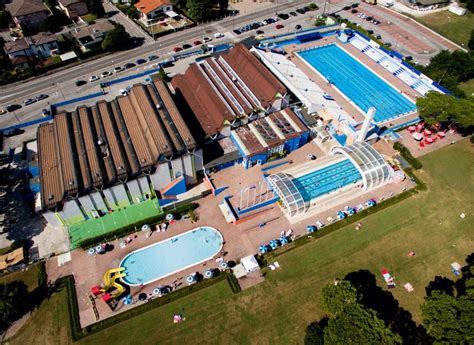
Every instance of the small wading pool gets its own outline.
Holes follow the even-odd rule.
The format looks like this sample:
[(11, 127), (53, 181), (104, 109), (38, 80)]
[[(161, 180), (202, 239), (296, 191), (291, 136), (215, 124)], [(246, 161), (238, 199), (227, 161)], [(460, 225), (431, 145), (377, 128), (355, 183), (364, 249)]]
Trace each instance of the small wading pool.
[(126, 277), (122, 278), (123, 282), (131, 286), (144, 285), (165, 277), (208, 260), (214, 256), (222, 249), (223, 243), (223, 238), (220, 232), (211, 227), (200, 227), (140, 249), (130, 253), (123, 258), (119, 266), (125, 268)]

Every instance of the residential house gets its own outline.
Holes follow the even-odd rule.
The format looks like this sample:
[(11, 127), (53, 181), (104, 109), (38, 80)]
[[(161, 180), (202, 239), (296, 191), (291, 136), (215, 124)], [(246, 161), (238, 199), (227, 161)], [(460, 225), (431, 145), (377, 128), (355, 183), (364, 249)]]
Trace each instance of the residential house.
[(15, 41), (6, 42), (4, 49), (9, 58), (13, 61), (15, 57), (25, 56), (26, 57), (40, 57), (45, 58), (59, 52), (58, 40), (56, 35), (48, 32), (41, 32), (37, 34), (32, 36), (19, 39)]
[(104, 21), (94, 24), (90, 25), (84, 28), (77, 28), (73, 31), (71, 31), (72, 36), (77, 40), (80, 46), (81, 51), (86, 52), (98, 48), (108, 32), (114, 29), (116, 27), (108, 21)]
[(16, 0), (6, 5), (6, 9), (11, 15), (13, 19), (17, 26), (23, 26), (29, 29), (33, 30), (37, 30), (48, 16), (49, 16), (50, 12), (41, 0)]
[(84, 15), (88, 13), (88, 8), (86, 3), (85, 0), (58, 0), (58, 4), (62, 11), (70, 18), (76, 18)]
[(142, 0), (135, 4), (135, 6), (140, 13), (140, 20), (144, 25), (149, 26), (164, 18), (169, 17), (175, 17), (177, 14), (172, 10), (174, 9), (173, 5), (170, 1), (166, 0)]

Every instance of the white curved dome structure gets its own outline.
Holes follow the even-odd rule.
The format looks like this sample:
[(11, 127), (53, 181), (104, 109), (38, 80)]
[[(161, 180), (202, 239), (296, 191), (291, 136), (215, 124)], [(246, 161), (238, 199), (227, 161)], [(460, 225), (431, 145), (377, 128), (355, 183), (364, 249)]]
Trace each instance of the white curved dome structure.
[[(352, 145), (344, 147), (335, 147), (330, 151), (335, 157), (330, 163), (320, 164), (316, 164), (313, 170), (307, 172), (297, 177), (284, 172), (273, 174), (267, 177), (268, 184), (279, 197), (282, 204), (290, 217), (306, 212), (310, 206), (315, 204), (314, 200), (332, 195), (339, 190), (343, 189), (358, 188), (362, 186), (363, 190), (369, 190), (385, 184), (389, 182), (392, 174), (391, 169), (379, 152), (365, 142), (357, 142)], [(301, 179), (312, 174), (316, 177), (311, 182), (312, 186), (308, 187), (301, 183)], [(316, 194), (308, 192), (308, 188), (324, 188), (324, 193)], [(340, 154), (346, 158), (341, 160)]]
[(342, 154), (351, 161), (361, 174), (364, 185), (364, 189), (370, 189), (385, 184), (391, 180), (391, 169), (380, 153), (367, 143), (362, 141), (363, 142), (357, 142), (352, 145), (344, 147), (332, 147), (332, 154)]

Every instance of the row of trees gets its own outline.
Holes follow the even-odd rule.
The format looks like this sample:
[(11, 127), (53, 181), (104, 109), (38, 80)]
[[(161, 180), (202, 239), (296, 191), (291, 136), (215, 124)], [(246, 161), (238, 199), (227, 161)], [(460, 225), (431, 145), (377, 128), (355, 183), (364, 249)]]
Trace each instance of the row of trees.
[(444, 50), (431, 59), (430, 64), (426, 66), (417, 66), (423, 73), (449, 90), (455, 95), (459, 97), (466, 97), (465, 93), (458, 86), (459, 83), (467, 81), (474, 78), (474, 52), (468, 52), (456, 51), (452, 52)]
[(416, 103), (419, 115), (421, 116), (426, 123), (431, 124), (439, 123), (444, 124), (453, 124), (467, 133), (471, 133), (474, 128), (474, 97), (472, 96), (465, 98), (457, 98), (453, 96), (436, 92), (429, 92), (425, 97), (417, 99)]
[(305, 345), (338, 344), (402, 344), (429, 344), (436, 343), (469, 344), (474, 342), (474, 286), (473, 269), (474, 253), (466, 259), (467, 265), (463, 269), (463, 277), (455, 282), (446, 278), (436, 277), (426, 288), (427, 296), (422, 307), (422, 312), (425, 328), (416, 324), (412, 319), (411, 314), (399, 306), (398, 302), (392, 294), (376, 286), (375, 276), (368, 271), (364, 270), (350, 273), (342, 280), (326, 286), (322, 289), (320, 305), (327, 316), (318, 322), (313, 322), (306, 328)]
[(197, 22), (203, 22), (210, 19), (217, 14), (223, 13), (227, 10), (229, 1), (227, 0), (172, 0), (175, 5), (183, 11), (193, 20)]

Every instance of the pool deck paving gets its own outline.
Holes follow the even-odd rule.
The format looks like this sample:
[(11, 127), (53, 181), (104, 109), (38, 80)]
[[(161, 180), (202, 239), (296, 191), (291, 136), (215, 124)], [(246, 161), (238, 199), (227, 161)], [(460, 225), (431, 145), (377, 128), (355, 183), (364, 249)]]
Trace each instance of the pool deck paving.
[[(262, 170), (265, 166), (256, 166), (247, 170), (239, 165), (217, 172), (211, 176), (219, 186), (228, 185), (230, 187), (217, 196), (209, 195), (197, 201), (199, 206), (196, 210), (198, 219), (194, 224), (188, 219), (179, 220), (170, 225), (167, 232), (154, 232), (148, 239), (145, 233), (140, 231), (131, 235), (132, 242), (122, 249), (120, 245), (121, 239), (109, 242), (114, 249), (102, 255), (89, 256), (86, 251), (78, 249), (71, 252), (71, 260), (59, 267), (57, 257), (50, 258), (46, 263), (49, 280), (53, 281), (62, 276), (73, 274), (75, 278), (81, 324), (83, 327), (97, 322), (89, 295), (91, 287), (101, 284), (106, 270), (119, 266), (121, 260), (130, 252), (201, 226), (211, 226), (220, 231), (224, 239), (223, 249), (215, 258), (142, 287), (130, 287), (135, 304), (125, 306), (121, 301), (114, 312), (100, 299), (94, 300), (100, 321), (145, 302), (136, 301), (138, 294), (143, 292), (152, 297), (152, 290), (158, 286), (169, 286), (178, 288), (186, 284), (185, 277), (192, 273), (218, 267), (216, 257), (222, 256), (226, 261), (238, 262), (242, 257), (257, 253), (260, 245), (268, 243), (272, 239), (279, 238), (282, 231), (292, 230), (296, 238), (306, 234), (306, 226), (319, 220), (323, 222), (329, 216), (335, 217), (336, 211), (343, 209), (345, 205), (354, 206), (359, 203), (365, 203), (371, 196), (379, 200), (400, 192), (405, 188), (413, 187), (413, 183), (407, 180), (400, 184), (390, 184), (365, 194), (340, 199), (329, 208), (320, 212), (316, 209), (295, 222), (290, 222), (276, 203), (265, 208), (263, 212), (252, 218), (236, 225), (226, 223), (218, 205), (226, 195), (238, 198), (242, 187), (262, 180)], [(284, 164), (270, 170), (270, 173), (281, 171), (300, 164), (307, 167), (311, 164), (306, 155), (310, 152), (317, 155), (323, 154), (314, 143), (311, 142), (286, 157), (292, 164)], [(393, 155), (393, 150), (388, 144), (382, 143), (384, 154)], [(259, 227), (263, 222), (267, 225)]]

